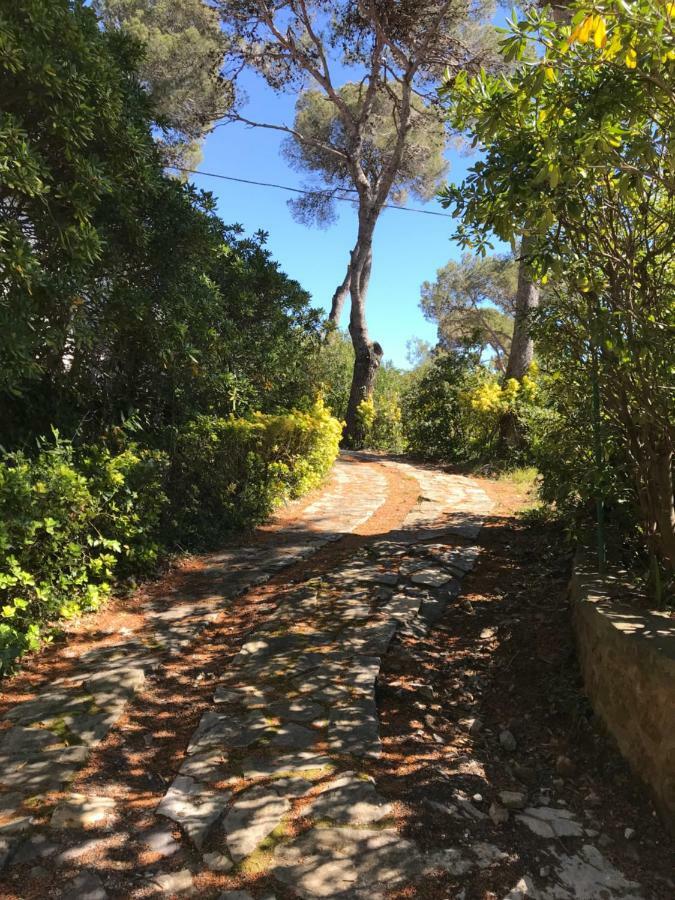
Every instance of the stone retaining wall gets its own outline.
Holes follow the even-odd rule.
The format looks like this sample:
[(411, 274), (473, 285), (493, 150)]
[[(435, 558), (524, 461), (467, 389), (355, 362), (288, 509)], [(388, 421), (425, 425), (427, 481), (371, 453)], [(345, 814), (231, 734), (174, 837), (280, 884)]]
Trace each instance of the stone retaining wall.
[(635, 773), (647, 786), (668, 827), (675, 833), (675, 621), (664, 614), (644, 612), (609, 601), (609, 588), (619, 575), (613, 573), (602, 579), (578, 556), (571, 584), (571, 596), (579, 656), (587, 693), (595, 711), (603, 721)]

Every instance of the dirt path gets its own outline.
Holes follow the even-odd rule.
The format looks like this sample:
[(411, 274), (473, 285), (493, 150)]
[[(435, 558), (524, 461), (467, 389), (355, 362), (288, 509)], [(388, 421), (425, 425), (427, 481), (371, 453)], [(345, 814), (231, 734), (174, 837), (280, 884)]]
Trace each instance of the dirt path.
[(518, 898), (607, 900), (672, 896), (665, 839), (645, 800), (601, 735), (591, 729), (577, 683), (563, 594), (569, 566), (557, 536), (538, 528), (535, 538), (505, 516), (507, 496), (487, 483), (396, 460), (359, 454), (342, 457), (323, 491), (285, 509), (273, 523), (221, 553), (193, 560), (156, 586), (91, 617), (4, 686), (0, 757), (0, 897), (9, 898), (221, 897), (228, 900), (340, 897)]

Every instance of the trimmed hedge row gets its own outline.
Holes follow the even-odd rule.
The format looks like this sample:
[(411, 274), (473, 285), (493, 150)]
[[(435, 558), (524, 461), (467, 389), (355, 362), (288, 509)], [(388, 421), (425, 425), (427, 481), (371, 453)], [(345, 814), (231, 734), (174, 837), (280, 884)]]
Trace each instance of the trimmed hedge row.
[(277, 505), (320, 484), (337, 456), (341, 427), (319, 400), (311, 409), (278, 415), (257, 414), (245, 419), (198, 416), (177, 435), (171, 453), (131, 444), (115, 453), (104, 446), (76, 448), (56, 435), (33, 456), (18, 452), (0, 456), (0, 673), (5, 674), (24, 652), (38, 648), (54, 631), (59, 621), (96, 608), (110, 595), (117, 578), (152, 572), (161, 556), (179, 546), (187, 549), (206, 548), (233, 530), (247, 528), (265, 519)]

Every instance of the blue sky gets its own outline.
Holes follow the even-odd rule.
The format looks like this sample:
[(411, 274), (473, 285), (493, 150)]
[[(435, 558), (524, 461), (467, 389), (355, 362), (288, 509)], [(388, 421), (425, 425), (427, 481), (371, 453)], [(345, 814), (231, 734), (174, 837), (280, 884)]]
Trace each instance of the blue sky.
[[(459, 249), (451, 242), (454, 220), (394, 210), (385, 210), (377, 226), (374, 245), (374, 262), (368, 301), (368, 319), (371, 338), (380, 342), (387, 358), (402, 366), (407, 366), (406, 344), (413, 336), (435, 342), (435, 327), (424, 320), (419, 308), (420, 286), (424, 280), (433, 280), (437, 269), (451, 258), (459, 258)], [(197, 185), (213, 192), (218, 201), (219, 214), (227, 224), (240, 223), (249, 233), (261, 228), (269, 232), (268, 247), (285, 272), (300, 282), (312, 295), (313, 305), (327, 309), (335, 288), (343, 279), (356, 232), (356, 216), (351, 204), (342, 203), (338, 222), (327, 229), (309, 228), (295, 222), (287, 205), (289, 194), (275, 189), (230, 183), (194, 174), (193, 179)], [(198, 168), (204, 171), (301, 187), (304, 175), (291, 169), (279, 153), (283, 135), (265, 129), (249, 128), (237, 123), (219, 127), (207, 137), (203, 150), (203, 159)], [(293, 124), (294, 96), (276, 95), (259, 79), (248, 78), (247, 89), (249, 101), (244, 114), (258, 121)], [(471, 160), (454, 150), (449, 150), (450, 180), (460, 181)], [(435, 200), (425, 208), (444, 211)]]

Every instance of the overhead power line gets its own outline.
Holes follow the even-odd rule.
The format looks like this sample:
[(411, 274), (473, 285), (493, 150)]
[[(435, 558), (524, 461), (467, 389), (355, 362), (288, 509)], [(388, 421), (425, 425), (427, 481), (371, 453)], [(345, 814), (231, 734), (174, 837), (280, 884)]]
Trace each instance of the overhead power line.
[[(238, 183), (264, 187), (277, 189), (299, 194), (313, 194), (322, 193), (339, 201), (353, 203), (354, 201), (348, 197), (337, 196), (328, 191), (315, 191), (274, 183), (264, 182), (237, 177), (176, 166), (169, 166), (174, 170), (184, 173), (194, 174)], [(453, 218), (450, 214), (418, 208), (401, 206), (394, 204), (384, 204), (384, 208), (446, 218)], [(357, 193), (355, 189), (344, 188), (342, 192)]]

